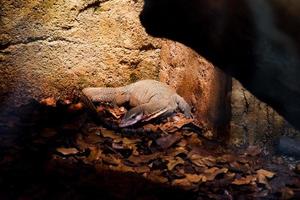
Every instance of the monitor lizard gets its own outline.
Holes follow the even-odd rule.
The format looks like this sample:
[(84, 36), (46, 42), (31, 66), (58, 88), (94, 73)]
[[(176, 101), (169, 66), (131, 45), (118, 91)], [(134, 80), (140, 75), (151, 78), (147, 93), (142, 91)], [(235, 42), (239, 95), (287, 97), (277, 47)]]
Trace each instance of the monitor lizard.
[(155, 80), (141, 80), (134, 83), (125, 86), (119, 87), (90, 87), (82, 89), (83, 96), (85, 99), (85, 104), (91, 109), (95, 110), (94, 102), (110, 102), (114, 104), (119, 106), (129, 102), (131, 109), (126, 112), (121, 121), (119, 125), (121, 127), (125, 127), (136, 124), (138, 122), (144, 121), (148, 121), (155, 118), (159, 118), (168, 116), (178, 110), (182, 112), (187, 118), (192, 118), (191, 108), (187, 102), (183, 98), (177, 94), (175, 90), (166, 84)]

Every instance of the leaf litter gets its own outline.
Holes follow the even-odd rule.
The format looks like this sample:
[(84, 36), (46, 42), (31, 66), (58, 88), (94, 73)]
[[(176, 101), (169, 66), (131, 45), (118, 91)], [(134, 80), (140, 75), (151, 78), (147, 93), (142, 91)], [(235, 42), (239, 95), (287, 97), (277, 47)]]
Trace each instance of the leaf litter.
[[(95, 118), (89, 117), (81, 102), (63, 101), (62, 106), (52, 98), (41, 100), (42, 107), (41, 118), (45, 125), (35, 131), (36, 133), (25, 137), (32, 137), (32, 141), (30, 148), (34, 151), (42, 146), (53, 145), (46, 151), (50, 157), (48, 170), (53, 170), (55, 163), (82, 163), (97, 171), (109, 170), (121, 173), (131, 173), (136, 174), (152, 182), (181, 188), (185, 190), (192, 191), (197, 199), (233, 199), (243, 197), (243, 199), (251, 199), (268, 197), (268, 199), (297, 199), (300, 195), (300, 183), (299, 166), (293, 171), (283, 164), (272, 162), (273, 158), (267, 157), (259, 146), (251, 146), (246, 149), (225, 148), (222, 144), (214, 143), (214, 148), (208, 148), (213, 143), (203, 137), (204, 133), (190, 129), (186, 129), (193, 121), (186, 118), (180, 113), (163, 120), (152, 120), (125, 129), (119, 129), (117, 125), (126, 111), (124, 107), (118, 108), (105, 104), (97, 105), (97, 111), (103, 117), (100, 123)], [(60, 122), (53, 126), (47, 125), (49, 119), (45, 115), (50, 114), (60, 114), (69, 119), (65, 122)], [(66, 124), (74, 124), (74, 128), (68, 129), (64, 128)], [(2, 160), (0, 167), (7, 161)], [(15, 158), (10, 156), (7, 162)]]

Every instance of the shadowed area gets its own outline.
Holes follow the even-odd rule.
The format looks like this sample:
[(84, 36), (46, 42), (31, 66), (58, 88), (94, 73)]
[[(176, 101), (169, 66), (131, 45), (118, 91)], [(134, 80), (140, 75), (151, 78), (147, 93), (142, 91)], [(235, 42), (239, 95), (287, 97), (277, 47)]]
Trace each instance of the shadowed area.
[(182, 0), (164, 0), (160, 1), (150, 0), (145, 0), (144, 8), (140, 16), (141, 21), (146, 30), (150, 35), (167, 38), (181, 42), (191, 47), (218, 67), (234, 77), (242, 83), (244, 87), (252, 93), (259, 99), (265, 102), (272, 107), (281, 115), (287, 119), (295, 128), (300, 128), (300, 83), (299, 79), (300, 71), (300, 36), (298, 27), (300, 27), (300, 16), (296, 8), (300, 8), (300, 3), (295, 0), (288, 1), (276, 0), (268, 0), (262, 1), (258, 0), (250, 1), (246, 0), (240, 1), (235, 0), (227, 1), (192, 0), (187, 2)]

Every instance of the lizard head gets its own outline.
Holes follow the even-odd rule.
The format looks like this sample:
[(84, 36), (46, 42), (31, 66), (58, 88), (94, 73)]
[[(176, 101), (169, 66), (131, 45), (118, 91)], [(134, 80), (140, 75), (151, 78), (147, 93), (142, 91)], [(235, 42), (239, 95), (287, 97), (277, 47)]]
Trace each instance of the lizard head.
[(119, 125), (121, 127), (125, 127), (135, 124), (143, 119), (144, 114), (142, 110), (140, 109), (132, 109), (127, 112), (126, 113), (122, 119)]

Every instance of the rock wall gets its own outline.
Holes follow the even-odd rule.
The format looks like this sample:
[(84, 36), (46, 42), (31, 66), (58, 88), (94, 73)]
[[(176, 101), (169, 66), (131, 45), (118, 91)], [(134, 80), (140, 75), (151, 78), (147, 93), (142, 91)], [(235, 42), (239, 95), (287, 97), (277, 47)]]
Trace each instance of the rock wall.
[(43, 1), (41, 0), (21, 1), (2, 0), (0, 4), (0, 76), (0, 95), (1, 109), (26, 103), (31, 99), (39, 99), (51, 96), (57, 98), (66, 98), (70, 97), (82, 88), (88, 86), (119, 86), (141, 79), (159, 79), (172, 85), (196, 108), (195, 114), (199, 124), (203, 124), (213, 130), (228, 124), (228, 109), (229, 101), (225, 100), (224, 87), (220, 87), (224, 82), (223, 76), (214, 67), (188, 48), (180, 44), (151, 37), (147, 35), (141, 25), (138, 17), (143, 5), (143, 0), (56, 0)]
[(231, 143), (237, 145), (251, 145), (255, 144), (266, 145), (271, 145), (279, 136), (283, 135), (292, 136), (296, 136), (300, 137), (300, 132), (296, 130), (290, 125), (276, 112), (270, 107), (257, 99), (250, 93), (237, 81), (233, 79), (232, 95), (232, 99), (231, 103), (232, 107), (231, 134)]
[(10, 105), (25, 103), (32, 98), (39, 99), (50, 95), (57, 98), (72, 95), (76, 89), (88, 86), (114, 86), (128, 83), (143, 78), (158, 79), (160, 56), (160, 40), (149, 37), (144, 31), (140, 24), (138, 16), (142, 6), (142, 1), (128, 0), (69, 0), (45, 1), (39, 0), (23, 1), (2, 0), (0, 4), (0, 72), (1, 76), (0, 83), (0, 89), (1, 103), (5, 102)]
[(219, 137), (223, 139), (227, 139), (229, 129), (228, 125), (230, 121), (231, 111), (230, 107), (231, 85), (231, 78), (226, 75), (221, 71), (191, 49), (177, 42), (166, 41), (162, 43), (161, 56), (161, 61), (160, 80), (169, 84), (176, 88), (177, 92), (187, 100), (189, 104), (193, 106), (195, 119), (196, 123), (207, 128), (206, 132), (207, 136)]
[[(73, 95), (77, 90), (87, 86), (118, 86), (144, 78), (159, 79), (172, 85), (196, 110), (195, 114), (199, 124), (203, 124), (213, 130), (220, 129), (219, 133), (226, 132), (230, 114), (229, 93), (231, 81), (221, 72), (190, 49), (178, 43), (150, 37), (145, 32), (140, 23), (138, 16), (144, 0), (50, 0), (46, 1), (38, 0), (25, 1), (21, 0), (1, 0), (0, 5), (0, 107), (1, 111), (9, 106), (24, 104), (33, 98), (38, 100), (50, 96), (57, 98), (65, 98)], [(292, 134), (297, 132), (288, 126), (286, 122), (271, 109), (257, 100), (234, 81), (233, 88), (232, 105), (231, 142), (238, 144), (251, 144), (265, 135)]]

